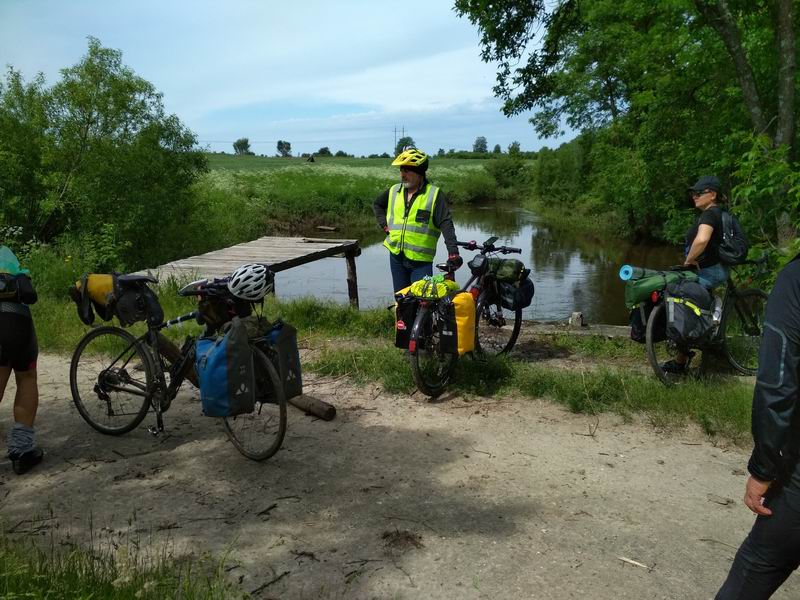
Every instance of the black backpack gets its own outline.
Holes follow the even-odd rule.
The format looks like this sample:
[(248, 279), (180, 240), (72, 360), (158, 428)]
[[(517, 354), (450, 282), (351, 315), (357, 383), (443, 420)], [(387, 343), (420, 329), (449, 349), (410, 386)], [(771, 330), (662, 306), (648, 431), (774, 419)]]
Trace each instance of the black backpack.
[(19, 302), (19, 293), (17, 277), (16, 275), (12, 275), (4, 272), (0, 272), (0, 301)]
[(726, 265), (737, 265), (743, 263), (747, 257), (749, 246), (748, 241), (737, 219), (725, 209), (721, 210), (722, 224), (722, 239), (718, 249), (720, 262)]

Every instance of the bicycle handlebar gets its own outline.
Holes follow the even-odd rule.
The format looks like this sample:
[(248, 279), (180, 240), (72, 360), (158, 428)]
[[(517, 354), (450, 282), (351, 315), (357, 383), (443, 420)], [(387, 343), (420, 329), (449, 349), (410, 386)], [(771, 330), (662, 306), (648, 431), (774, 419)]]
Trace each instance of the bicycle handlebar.
[(518, 248), (503, 246), (494, 246), (494, 242), (499, 238), (494, 237), (479, 245), (474, 239), (469, 242), (456, 241), (456, 244), (469, 250), (476, 250), (480, 249), (481, 253), (484, 254), (490, 252), (499, 252), (503, 254), (514, 253), (522, 254), (522, 250)]

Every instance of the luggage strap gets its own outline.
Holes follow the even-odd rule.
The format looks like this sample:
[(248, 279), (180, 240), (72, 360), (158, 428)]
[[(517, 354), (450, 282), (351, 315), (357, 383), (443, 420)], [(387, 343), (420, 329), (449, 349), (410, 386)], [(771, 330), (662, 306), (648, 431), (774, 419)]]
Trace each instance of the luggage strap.
[(671, 302), (685, 305), (687, 307), (695, 313), (699, 317), (703, 315), (709, 315), (713, 313), (708, 310), (704, 310), (700, 308), (696, 305), (690, 301), (682, 298), (674, 297), (667, 297), (667, 302)]
[(8, 302), (2, 301), (0, 304), (0, 313), (5, 313), (23, 315), (21, 316), (31, 317), (31, 313), (29, 307), (23, 304), (16, 302)]

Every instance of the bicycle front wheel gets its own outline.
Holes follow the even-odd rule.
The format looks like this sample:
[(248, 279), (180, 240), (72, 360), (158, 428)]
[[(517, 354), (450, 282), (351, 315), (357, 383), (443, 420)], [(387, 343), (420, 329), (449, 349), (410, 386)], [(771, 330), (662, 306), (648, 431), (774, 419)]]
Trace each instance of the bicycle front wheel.
[(223, 419), (226, 431), (231, 441), (240, 453), (252, 460), (261, 461), (273, 456), (280, 448), (286, 432), (287, 422), (287, 409), (284, 388), (277, 371), (267, 356), (260, 349), (253, 347), (256, 378), (256, 400), (253, 412)]
[(755, 375), (758, 367), (758, 355), (761, 338), (763, 333), (764, 315), (768, 296), (765, 292), (755, 289), (737, 291), (728, 301), (726, 307), (722, 325), (724, 334), (723, 347), (724, 354), (731, 366), (744, 375)]
[(94, 428), (104, 434), (119, 435), (130, 431), (139, 425), (147, 413), (152, 395), (156, 387), (153, 362), (149, 350), (126, 331), (115, 327), (100, 327), (90, 331), (79, 343), (72, 357), (70, 369), (70, 387), (73, 401), (80, 415)]
[(426, 306), (420, 307), (411, 330), (409, 357), (413, 378), (418, 389), (423, 393), (431, 397), (437, 397), (443, 392), (454, 370), (458, 357), (458, 353), (446, 353), (442, 351), (441, 345), (439, 321), (441, 317), (435, 309)]
[(491, 289), (484, 289), (479, 296), (476, 305), (476, 349), (482, 356), (494, 356), (510, 352), (516, 342), (520, 332), (522, 321), (522, 308), (511, 310), (503, 307), (497, 294)]

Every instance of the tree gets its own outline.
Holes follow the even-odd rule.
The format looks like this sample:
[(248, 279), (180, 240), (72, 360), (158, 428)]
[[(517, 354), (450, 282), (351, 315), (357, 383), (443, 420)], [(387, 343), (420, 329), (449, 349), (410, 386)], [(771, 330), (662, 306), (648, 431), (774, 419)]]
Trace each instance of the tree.
[(353, 156), (346, 153), (346, 152), (342, 150), (337, 150), (334, 156), (339, 157), (351, 157)]
[(233, 144), (234, 154), (240, 156), (253, 154), (250, 149), (250, 144), (248, 138), (238, 138)]
[[(682, 198), (685, 185), (698, 174), (714, 171), (741, 183), (739, 166), (754, 152), (768, 152), (769, 146), (754, 140), (754, 136), (766, 134), (775, 153), (763, 159), (792, 166), (798, 147), (796, 97), (796, 4), (790, 0), (747, 2), (740, 0), (680, 0), (654, 3), (635, 0), (566, 0), (552, 4), (541, 0), (505, 0), (489, 3), (482, 0), (455, 0), (456, 12), (479, 27), (483, 60), (498, 62), (496, 95), (503, 100), (503, 113), (511, 115), (533, 110), (532, 124), (543, 138), (559, 134), (564, 124), (583, 132), (590, 150), (583, 165), (593, 176), (580, 178), (593, 188), (590, 195), (625, 217), (639, 233), (676, 237), (686, 219), (676, 209), (676, 198)], [(761, 194), (755, 206), (743, 194), (755, 199), (751, 188), (737, 188), (754, 215), (750, 230), (770, 238), (785, 238), (771, 219), (798, 222), (800, 206), (789, 216), (778, 207), (796, 207), (800, 202), (784, 196), (791, 188), (790, 169), (774, 168), (770, 199)], [(621, 186), (620, 172), (636, 173), (637, 186)]]
[(478, 153), (486, 153), (488, 150), (487, 141), (484, 136), (480, 136), (475, 139), (473, 146), (473, 152)]
[(281, 157), (291, 157), (291, 145), (289, 141), (278, 140), (277, 145), (277, 151)]
[(414, 140), (409, 136), (404, 136), (399, 139), (396, 146), (395, 151), (395, 156), (399, 155), (406, 147), (416, 147)]
[(513, 141), (508, 147), (508, 154), (514, 156), (519, 155), (520, 151), (520, 143), (517, 141)]
[(322, 147), (315, 153), (320, 156), (325, 156), (329, 157), (333, 155), (328, 147)]
[(493, 153), (496, 154), (500, 154), (502, 153), (501, 146), (498, 144), (496, 144), (493, 149)]
[[(192, 186), (207, 167), (205, 155), (196, 148), (196, 137), (173, 115), (165, 114), (161, 96), (151, 84), (123, 65), (120, 51), (101, 47), (99, 40), (89, 37), (88, 52), (77, 64), (61, 71), (61, 80), (47, 90), (41, 76), (25, 87), (19, 74), (10, 69), (4, 86), (0, 86), (0, 222), (23, 225), (39, 240), (49, 242), (69, 237), (94, 267), (144, 266), (151, 258), (175, 252), (182, 238), (178, 232), (195, 205)], [(10, 186), (7, 176), (17, 177), (7, 166), (23, 164), (33, 177)], [(28, 222), (18, 223), (20, 200), (25, 202)]]
[(445, 151), (443, 148), (439, 148), (437, 152), (437, 156), (440, 157), (446, 156), (445, 155)]

